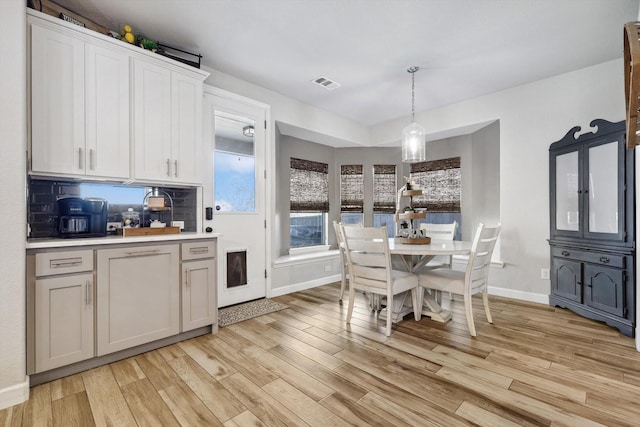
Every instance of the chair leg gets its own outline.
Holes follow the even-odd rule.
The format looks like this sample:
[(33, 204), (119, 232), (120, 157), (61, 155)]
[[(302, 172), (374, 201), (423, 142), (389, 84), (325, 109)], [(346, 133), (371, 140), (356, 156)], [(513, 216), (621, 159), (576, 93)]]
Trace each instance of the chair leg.
[(352, 315), (354, 305), (355, 295), (355, 290), (353, 286), (352, 285), (349, 289), (349, 299), (347, 315), (346, 321), (347, 325), (350, 322)]
[(488, 297), (488, 293), (486, 289), (485, 289), (482, 294), (483, 302), (487, 319), (490, 324), (492, 324), (493, 323), (492, 318), (490, 311)]
[(339, 303), (342, 304), (343, 300), (343, 297), (346, 285), (346, 281), (344, 273), (342, 273), (341, 282), (341, 286), (339, 299)]
[(392, 313), (393, 305), (393, 295), (389, 292), (387, 295), (387, 304), (386, 335), (387, 337), (391, 335), (392, 327), (392, 323), (393, 311)]
[(468, 325), (469, 331), (471, 336), (476, 336), (476, 332), (473, 318), (472, 305), (472, 296), (469, 294), (464, 294), (465, 313)]
[(420, 294), (419, 289), (421, 289), (421, 287), (416, 287), (411, 290), (412, 298), (414, 313), (414, 317), (416, 321), (421, 321), (422, 302), (419, 298)]

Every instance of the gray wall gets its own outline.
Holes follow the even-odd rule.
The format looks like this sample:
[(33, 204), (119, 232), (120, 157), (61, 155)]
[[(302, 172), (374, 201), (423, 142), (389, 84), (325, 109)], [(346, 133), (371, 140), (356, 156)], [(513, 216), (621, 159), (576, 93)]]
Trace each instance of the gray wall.
[[(276, 139), (276, 167), (277, 171), (276, 208), (277, 225), (275, 246), (279, 256), (287, 255), (289, 250), (289, 160), (293, 157), (327, 163), (329, 167), (330, 210), (329, 215), (329, 222), (340, 219), (340, 190), (339, 173), (341, 165), (362, 164), (364, 176), (364, 226), (373, 226), (373, 201), (371, 195), (373, 191), (373, 164), (396, 164), (398, 189), (405, 183), (403, 177), (409, 175), (410, 165), (401, 163), (401, 148), (395, 147), (333, 148), (278, 133)], [(472, 134), (427, 142), (427, 161), (453, 157), (461, 157), (462, 181), (462, 240), (472, 240), (475, 228), (480, 221), (492, 224), (499, 222), (500, 190), (500, 156), (499, 123), (495, 122)], [(334, 233), (330, 229), (328, 243), (333, 246), (336, 244)]]

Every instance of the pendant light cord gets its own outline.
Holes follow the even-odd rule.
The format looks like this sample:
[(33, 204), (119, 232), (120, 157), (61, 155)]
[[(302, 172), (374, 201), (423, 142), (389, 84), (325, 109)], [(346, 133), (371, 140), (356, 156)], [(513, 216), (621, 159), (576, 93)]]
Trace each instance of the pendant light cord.
[(415, 72), (419, 70), (419, 67), (415, 66), (413, 66), (409, 68), (408, 67), (407, 72), (411, 73), (412, 77), (412, 123), (415, 123)]

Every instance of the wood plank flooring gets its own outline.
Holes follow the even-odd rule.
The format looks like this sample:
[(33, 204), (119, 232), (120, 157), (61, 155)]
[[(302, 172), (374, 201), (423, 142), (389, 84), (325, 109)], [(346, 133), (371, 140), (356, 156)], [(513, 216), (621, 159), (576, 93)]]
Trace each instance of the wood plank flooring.
[(632, 339), (603, 324), (583, 318), (563, 309), (490, 296), (494, 325), (487, 324), (479, 297), (473, 302), (478, 337), (468, 336), (462, 301), (449, 302), (454, 319), (444, 325), (425, 318), (416, 323), (411, 316), (396, 326), (390, 338), (384, 337), (385, 324), (370, 311), (359, 293), (351, 325), (345, 325), (346, 306), (338, 303), (339, 284), (334, 284), (275, 298), (291, 308), (221, 328), (217, 335), (206, 335), (32, 388), (30, 401), (0, 411), (0, 426), (344, 426), (464, 426), (638, 426), (640, 422), (640, 357)]

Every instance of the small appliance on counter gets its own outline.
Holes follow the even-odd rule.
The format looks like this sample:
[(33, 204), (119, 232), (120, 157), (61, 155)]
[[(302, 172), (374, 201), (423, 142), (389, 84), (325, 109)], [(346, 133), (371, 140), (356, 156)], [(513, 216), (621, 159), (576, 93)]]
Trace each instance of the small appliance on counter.
[(67, 238), (90, 237), (102, 237), (106, 236), (106, 229), (108, 204), (106, 200), (97, 198), (64, 197), (58, 200), (58, 225), (57, 229), (60, 237)]

